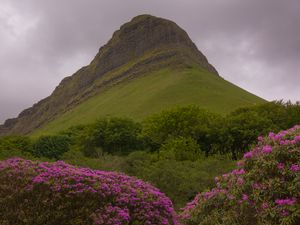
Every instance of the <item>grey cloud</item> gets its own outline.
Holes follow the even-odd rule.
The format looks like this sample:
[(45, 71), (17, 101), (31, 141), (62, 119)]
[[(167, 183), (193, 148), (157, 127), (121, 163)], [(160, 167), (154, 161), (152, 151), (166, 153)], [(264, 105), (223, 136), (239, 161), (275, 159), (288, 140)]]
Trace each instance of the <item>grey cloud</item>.
[(147, 13), (173, 20), (185, 29), (200, 49), (216, 67), (224, 78), (268, 100), (279, 99), (286, 99), (299, 100), (300, 94), (300, 76), (298, 75), (300, 58), (300, 30), (298, 29), (300, 21), (300, 0), (241, 0), (188, 0), (184, 1), (178, 0), (151, 1), (129, 0), (125, 1), (117, 0), (51, 0), (46, 1), (34, 0), (0, 0), (0, 122), (9, 117), (15, 116), (24, 108), (49, 95), (62, 78), (71, 74), (81, 67), (89, 63), (100, 47), (108, 41), (114, 31), (133, 17), (139, 14)]

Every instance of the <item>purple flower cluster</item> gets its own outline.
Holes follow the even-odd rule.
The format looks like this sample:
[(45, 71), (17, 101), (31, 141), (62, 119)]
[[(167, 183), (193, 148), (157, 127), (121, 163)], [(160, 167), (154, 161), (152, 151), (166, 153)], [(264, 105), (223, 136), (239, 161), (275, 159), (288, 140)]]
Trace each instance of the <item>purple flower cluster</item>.
[(268, 154), (272, 152), (272, 147), (269, 145), (267, 145), (263, 147), (262, 152), (266, 154)]
[[(90, 224), (116, 225), (131, 224), (146, 224), (153, 225), (160, 224), (165, 225), (172, 224), (176, 224), (175, 213), (171, 201), (162, 193), (156, 188), (149, 184), (135, 178), (118, 173), (93, 170), (85, 168), (79, 168), (72, 166), (60, 161), (54, 163), (42, 162), (34, 162), (18, 158), (13, 158), (0, 162), (0, 184), (11, 187), (0, 193), (0, 199), (5, 199), (6, 196), (21, 198), (18, 194), (31, 195), (33, 199), (36, 197), (41, 204), (47, 202), (45, 208), (58, 204), (56, 207), (66, 210), (64, 214), (72, 213), (69, 210), (74, 210), (76, 204), (80, 205), (75, 209), (81, 212), (77, 219), (84, 221), (90, 221)], [(27, 211), (22, 208), (15, 208), (10, 211)], [(36, 205), (31, 205), (30, 212), (35, 210)], [(20, 203), (18, 207), (23, 207), (21, 203), (22, 199), (18, 199)], [(53, 215), (44, 215), (49, 219)], [(69, 206), (74, 204), (74, 208)], [(51, 200), (48, 196), (52, 196)], [(70, 207), (68, 212), (66, 209)]]
[(296, 164), (292, 164), (290, 168), (290, 170), (294, 172), (298, 172), (300, 169), (300, 167)]
[[(250, 151), (244, 154), (243, 159), (237, 162), (238, 169), (236, 169), (231, 172), (215, 178), (216, 187), (209, 191), (198, 194), (192, 202), (182, 209), (181, 218), (188, 225), (190, 221), (197, 222), (194, 224), (210, 224), (219, 223), (226, 224), (230, 222), (222, 221), (223, 218), (232, 218), (228, 221), (238, 221), (242, 218), (248, 217), (249, 219), (253, 220), (253, 224), (281, 224), (286, 219), (295, 218), (300, 208), (299, 200), (300, 198), (297, 177), (300, 170), (300, 126), (296, 126), (288, 130), (279, 132), (278, 134), (270, 133), (267, 138), (259, 137), (257, 146)], [(243, 224), (242, 220), (238, 223)], [(212, 221), (215, 216), (216, 220)]]
[(276, 199), (275, 202), (276, 204), (281, 205), (293, 205), (297, 202), (296, 198), (289, 199), (289, 198), (287, 199)]

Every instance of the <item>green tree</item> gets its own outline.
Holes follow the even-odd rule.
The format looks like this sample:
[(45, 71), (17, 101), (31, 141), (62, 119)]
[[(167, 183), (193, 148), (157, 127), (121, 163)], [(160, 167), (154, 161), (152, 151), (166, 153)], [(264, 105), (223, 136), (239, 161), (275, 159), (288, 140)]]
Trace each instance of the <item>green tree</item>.
[(46, 157), (52, 159), (59, 159), (63, 154), (69, 150), (70, 141), (69, 137), (65, 136), (56, 135), (54, 136), (42, 136), (35, 141), (33, 148), (33, 154), (37, 157)]
[(174, 159), (178, 161), (182, 161), (186, 160), (195, 161), (197, 160), (203, 155), (200, 149), (200, 147), (195, 140), (189, 137), (176, 137), (178, 138), (170, 139), (160, 147), (159, 154), (160, 158), (169, 159)]
[(269, 130), (273, 130), (274, 126), (273, 122), (269, 118), (260, 116), (257, 112), (250, 110), (244, 109), (246, 110), (240, 110), (229, 115), (227, 119), (223, 140), (224, 140), (223, 146), (231, 151), (233, 159), (236, 159), (244, 152), (249, 150), (251, 144), (255, 143), (258, 136), (262, 135), (266, 135), (269, 131)]
[(143, 122), (143, 127), (142, 134), (145, 139), (150, 141), (155, 148), (154, 150), (158, 150), (160, 146), (167, 142), (169, 139), (181, 137), (192, 138), (196, 140), (202, 150), (208, 155), (212, 148), (215, 137), (218, 133), (218, 127), (222, 121), (222, 117), (216, 114), (207, 111), (196, 106), (186, 106), (184, 107), (178, 107), (174, 109), (164, 111), (160, 113), (150, 117)]
[(88, 132), (87, 131), (83, 139), (82, 146), (85, 155), (90, 156), (94, 156), (98, 155), (102, 151), (114, 154), (126, 154), (137, 149), (141, 148), (142, 144), (141, 140), (139, 137), (141, 130), (141, 125), (133, 120), (125, 118), (120, 118), (117, 117), (113, 118), (107, 118), (101, 119), (91, 126)]

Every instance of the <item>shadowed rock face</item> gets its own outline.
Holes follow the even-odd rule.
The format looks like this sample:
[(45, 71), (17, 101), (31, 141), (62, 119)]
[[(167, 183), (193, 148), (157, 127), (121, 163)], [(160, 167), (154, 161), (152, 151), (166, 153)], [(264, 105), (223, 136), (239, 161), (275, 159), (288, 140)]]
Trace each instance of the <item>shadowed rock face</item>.
[(148, 15), (142, 15), (134, 18), (129, 22), (121, 26), (119, 30), (115, 32), (107, 44), (100, 48), (99, 52), (88, 66), (82, 68), (70, 77), (64, 78), (51, 95), (20, 113), (17, 118), (7, 120), (4, 124), (0, 126), (0, 135), (17, 134), (27, 134), (52, 120), (62, 113), (71, 109), (91, 96), (96, 94), (109, 87), (126, 79), (141, 76), (147, 72), (159, 69), (168, 66), (189, 66), (197, 64), (209, 71), (218, 75), (214, 67), (209, 64), (205, 56), (200, 52), (184, 30), (172, 21)]
[(178, 25), (171, 21), (147, 15), (142, 15), (134, 18), (128, 23), (124, 24), (119, 30), (115, 32), (111, 40), (104, 46), (100, 50), (94, 60), (98, 68), (104, 71), (108, 71), (127, 62), (130, 59), (140, 57), (148, 51), (152, 49), (180, 47), (188, 49), (192, 52), (199, 62), (202, 62), (208, 70), (217, 73), (213, 67), (209, 65), (205, 56), (200, 53), (194, 43), (190, 39), (186, 32), (179, 27)]

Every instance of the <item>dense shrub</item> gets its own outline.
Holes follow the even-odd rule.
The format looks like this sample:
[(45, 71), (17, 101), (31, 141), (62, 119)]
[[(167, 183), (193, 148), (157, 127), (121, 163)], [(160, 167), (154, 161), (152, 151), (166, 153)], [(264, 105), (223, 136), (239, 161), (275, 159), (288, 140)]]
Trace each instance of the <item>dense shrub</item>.
[(4, 159), (9, 158), (15, 156), (20, 156), (28, 158), (32, 158), (32, 142), (30, 138), (25, 136), (8, 136), (4, 137), (0, 137), (0, 159)]
[(286, 129), (293, 126), (295, 124), (300, 124), (300, 102), (292, 103), (289, 101), (286, 102), (282, 101), (272, 101), (274, 102), (269, 102), (264, 104), (253, 107), (249, 107), (249, 109), (256, 112), (262, 117), (269, 118), (272, 122), (277, 128), (275, 131), (278, 131), (282, 129)]
[(173, 159), (178, 161), (182, 161), (186, 160), (195, 161), (197, 160), (203, 155), (200, 149), (200, 147), (195, 140), (189, 137), (188, 138), (180, 137), (176, 137), (178, 138), (169, 139), (166, 143), (162, 145), (159, 151), (159, 154), (160, 158), (169, 159)]
[(181, 217), (185, 223), (190, 225), (203, 224), (220, 224), (231, 225), (238, 224), (242, 225), (269, 224), (300, 224), (300, 138), (300, 125), (289, 130), (280, 132), (279, 134), (270, 133), (267, 138), (259, 137), (257, 146), (251, 151), (244, 154), (243, 160), (238, 162), (239, 168), (229, 173), (215, 178), (216, 183), (216, 187), (209, 191), (198, 194), (194, 200), (186, 206), (181, 215)]
[(139, 135), (141, 131), (141, 125), (138, 123), (130, 119), (114, 117), (115, 118), (107, 118), (101, 119), (91, 126), (89, 130), (83, 138), (82, 145), (82, 149), (86, 156), (97, 156), (103, 151), (108, 153), (117, 154), (126, 154), (132, 151), (136, 150), (141, 147), (141, 142), (139, 138)]
[(121, 174), (74, 167), (59, 161), (55, 163), (41, 163), (29, 161), (18, 158), (15, 158), (0, 162), (0, 224), (7, 225), (42, 225), (88, 225), (93, 224), (114, 225), (137, 224), (135, 225), (154, 224), (176, 224), (175, 217), (171, 201), (156, 188), (135, 178), (126, 176)]
[(25, 136), (8, 136), (4, 137), (0, 137), (0, 151), (3, 150), (17, 150), (30, 152), (32, 148), (32, 144), (30, 138)]
[(225, 133), (223, 133), (224, 137), (223, 146), (228, 149), (231, 153), (233, 158), (236, 159), (240, 157), (245, 151), (249, 150), (250, 145), (254, 143), (259, 135), (265, 134), (270, 130), (274, 130), (275, 126), (272, 122), (272, 120), (266, 117), (260, 116), (257, 112), (250, 110), (245, 109), (245, 110), (241, 109), (234, 112), (229, 115), (226, 119), (226, 123), (224, 123)]
[(90, 130), (92, 126), (91, 124), (86, 124), (88, 125), (80, 125), (72, 126), (65, 130), (59, 133), (59, 135), (63, 136), (67, 136), (70, 140), (70, 144), (73, 145), (78, 145), (81, 143), (81, 139), (87, 135), (87, 134)]
[(179, 107), (161, 112), (161, 113), (154, 115), (150, 117), (144, 121), (143, 126), (142, 134), (145, 138), (150, 140), (158, 148), (163, 144), (167, 142), (169, 139), (181, 137), (192, 138), (197, 141), (201, 149), (207, 153), (211, 150), (212, 143), (214, 139), (213, 136), (215, 135), (217, 126), (215, 124), (219, 124), (222, 119), (219, 115), (209, 112), (208, 111), (192, 105), (192, 106)]
[(214, 182), (214, 177), (218, 175), (229, 171), (233, 169), (235, 164), (228, 156), (218, 156), (202, 157), (196, 161), (177, 161), (173, 159), (164, 159), (160, 157), (155, 153), (151, 153), (144, 151), (135, 151), (126, 156), (112, 155), (107, 155), (97, 158), (86, 157), (82, 155), (80, 151), (74, 151), (72, 150), (64, 154), (63, 159), (69, 163), (78, 166), (107, 171), (115, 171), (122, 172), (128, 175), (136, 177), (150, 183), (161, 190), (164, 193), (172, 200), (175, 208), (178, 209), (182, 207), (196, 195), (199, 191), (203, 191), (213, 186)]
[(46, 157), (52, 159), (59, 159), (63, 154), (69, 150), (70, 139), (66, 136), (56, 135), (54, 136), (42, 136), (35, 141), (33, 148), (33, 154), (37, 157)]
[(207, 156), (214, 154), (231, 154), (233, 159), (240, 158), (244, 152), (249, 150), (250, 146), (255, 143), (257, 135), (266, 135), (269, 130), (278, 131), (282, 129), (287, 129), (292, 124), (300, 123), (300, 103), (279, 102), (269, 102), (264, 104), (239, 108), (228, 115), (222, 116), (208, 111), (193, 105), (173, 108), (163, 111), (144, 120), (142, 124), (136, 122), (130, 119), (116, 117), (99, 119), (95, 124), (73, 126), (60, 134), (69, 136), (73, 147), (81, 149), (85, 156), (97, 158), (106, 154), (125, 155), (137, 150), (150, 150), (153, 152), (158, 152), (162, 146), (167, 145), (174, 139), (177, 141), (181, 138), (193, 139), (199, 145), (201, 150)]
[(212, 187), (214, 181), (214, 177), (221, 173), (229, 172), (233, 167), (234, 163), (231, 159), (213, 157), (201, 158), (196, 161), (177, 161), (173, 159), (163, 159), (160, 157), (158, 161), (156, 154), (151, 154), (141, 151), (139, 152), (134, 152), (127, 156), (120, 168), (124, 173), (135, 176), (156, 186), (165, 194), (172, 199), (174, 206), (178, 209), (182, 207), (195, 196), (197, 192), (206, 190), (208, 188)]

